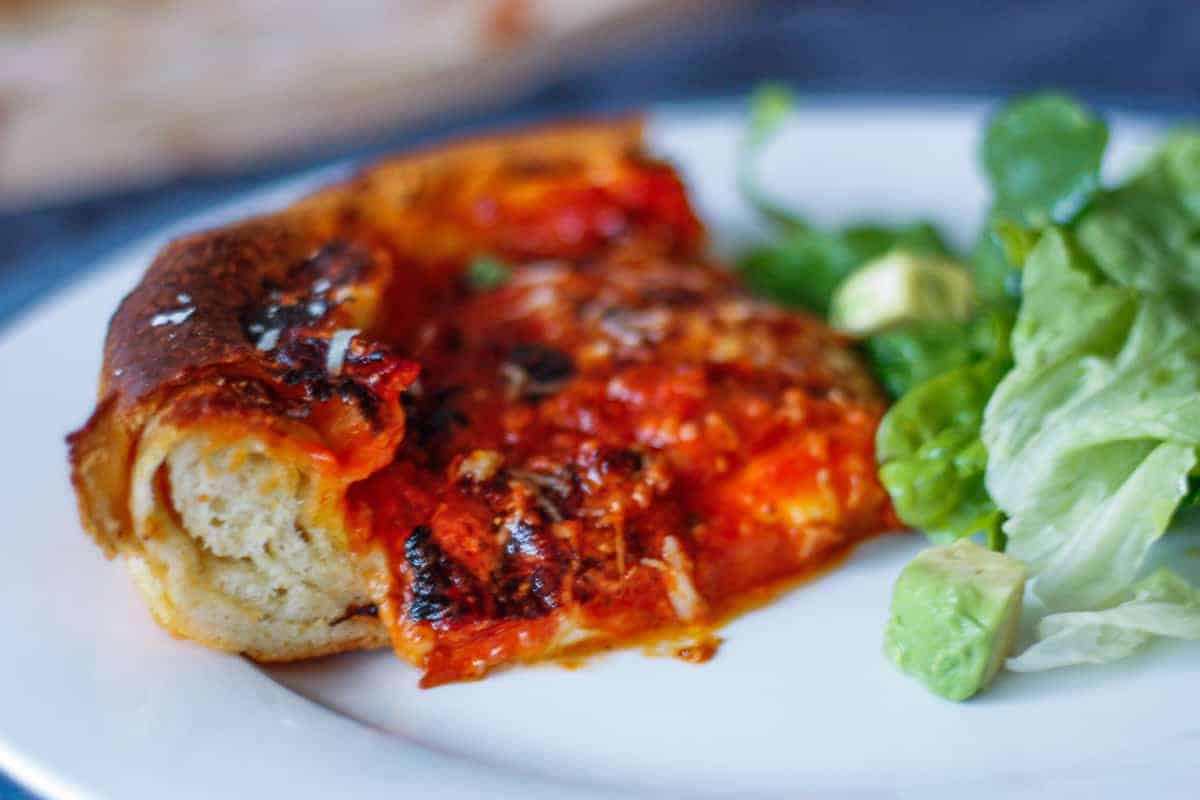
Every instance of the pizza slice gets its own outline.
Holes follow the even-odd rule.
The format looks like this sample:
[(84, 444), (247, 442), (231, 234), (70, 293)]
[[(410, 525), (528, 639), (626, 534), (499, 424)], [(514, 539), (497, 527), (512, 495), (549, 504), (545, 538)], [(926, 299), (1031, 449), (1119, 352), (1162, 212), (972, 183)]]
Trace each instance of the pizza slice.
[(702, 231), (676, 173), (644, 153), (636, 120), (553, 128), (469, 141), (384, 163), (276, 214), (179, 240), (165, 249), (111, 320), (96, 412), (70, 440), (73, 475), (84, 523), (107, 553), (121, 555), (159, 622), (177, 634), (265, 661), (295, 659), (391, 643), (400, 656), (424, 669), (424, 685), (481, 677), (495, 667), (714, 623), (750, 591), (813, 568), (860, 538), (895, 526), (887, 497), (874, 476), (873, 437), (884, 403), (848, 344), (818, 321), (744, 296), (727, 272), (704, 260)]

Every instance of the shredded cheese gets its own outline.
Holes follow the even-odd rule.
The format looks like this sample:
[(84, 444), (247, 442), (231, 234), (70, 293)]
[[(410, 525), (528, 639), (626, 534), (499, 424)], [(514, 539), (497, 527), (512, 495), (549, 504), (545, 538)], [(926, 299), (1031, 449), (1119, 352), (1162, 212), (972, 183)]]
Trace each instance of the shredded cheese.
[(188, 307), (157, 313), (151, 319), (149, 324), (153, 327), (158, 327), (164, 325), (177, 325), (182, 323), (188, 319), (195, 311), (195, 307)]
[(265, 332), (258, 340), (256, 344), (256, 348), (261, 351), (266, 352), (272, 350), (277, 346), (281, 331), (280, 329), (272, 329)]
[(334, 332), (330, 338), (326, 364), (326, 372), (331, 377), (340, 375), (344, 365), (344, 361), (353, 338), (361, 331), (357, 329), (339, 329)]

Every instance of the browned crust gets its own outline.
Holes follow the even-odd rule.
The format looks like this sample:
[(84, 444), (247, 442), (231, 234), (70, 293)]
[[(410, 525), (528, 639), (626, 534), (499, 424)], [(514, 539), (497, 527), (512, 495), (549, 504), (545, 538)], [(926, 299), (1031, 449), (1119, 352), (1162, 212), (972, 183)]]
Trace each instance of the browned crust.
[[(68, 437), (72, 478), (83, 524), (109, 557), (132, 544), (129, 504), (131, 470), (142, 431), (155, 415), (167, 408), (176, 417), (175, 399), (200, 393), (206, 400), (204, 415), (219, 417), (223, 423), (258, 430), (273, 418), (292, 430), (307, 413), (311, 398), (297, 398), (246, 330), (246, 312), (263, 304), (270, 286), (284, 283), (289, 271), (332, 241), (348, 240), (365, 248), (384, 241), (386, 254), (374, 259), (376, 269), (432, 265), (467, 256), (483, 244), (443, 210), (444, 188), (495, 173), (506, 165), (601, 162), (640, 152), (642, 122), (634, 117), (607, 122), (583, 122), (469, 139), (383, 162), (276, 213), (177, 239), (160, 252), (139, 283), (114, 312), (107, 334), (96, 409), (85, 425)], [(377, 440), (385, 444), (346, 479), (359, 478), (385, 464), (403, 431), (403, 413), (373, 420)], [(384, 639), (381, 627), (336, 648), (342, 650), (380, 644)], [(190, 309), (182, 323), (153, 324), (155, 316)], [(271, 653), (254, 653), (257, 658), (271, 659)], [(319, 430), (309, 438), (321, 442)]]
[[(373, 230), (387, 235), (388, 243), (406, 259), (450, 258), (473, 244), (440, 229), (436, 206), (424, 209), (420, 189), (443, 175), (459, 173), (481, 174), (505, 163), (536, 158), (539, 162), (604, 156), (637, 149), (640, 145), (642, 121), (632, 117), (607, 123), (571, 123), (505, 135), (471, 138), (384, 161), (339, 184), (321, 190), (278, 213), (177, 239), (161, 252), (112, 318), (105, 344), (99, 396), (115, 395), (123, 409), (166, 386), (186, 379), (200, 370), (262, 360), (240, 325), (239, 312), (261, 301), (267, 280), (281, 281), (289, 268), (338, 235)], [(147, 321), (157, 313), (183, 305), (196, 307), (187, 325), (148, 326)], [(436, 243), (441, 251), (431, 251), (429, 244)], [(192, 298), (181, 305), (179, 295)]]

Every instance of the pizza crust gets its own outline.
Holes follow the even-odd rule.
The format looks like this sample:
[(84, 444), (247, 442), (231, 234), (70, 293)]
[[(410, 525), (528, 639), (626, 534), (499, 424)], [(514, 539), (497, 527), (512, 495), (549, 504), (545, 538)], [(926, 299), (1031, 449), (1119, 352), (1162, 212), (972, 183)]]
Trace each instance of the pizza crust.
[[(114, 315), (108, 332), (96, 410), (85, 426), (69, 437), (72, 476), (84, 525), (107, 555), (121, 557), (159, 623), (176, 635), (265, 661), (288, 660), (385, 645), (388, 637), (374, 610), (386, 583), (382, 554), (359, 547), (344, 504), (347, 487), (388, 463), (405, 430), (398, 393), (416, 377), (416, 368), (389, 354), (387, 381), (370, 374), (360, 384), (379, 394), (374, 403), (320, 399), (329, 376), (290, 378), (247, 328), (247, 310), (270, 306), (272, 288), (289, 282), (297, 264), (310, 264), (312, 285), (338, 284), (351, 301), (336, 305), (339, 330), (361, 330), (366, 341), (381, 322), (384, 299), (401, 269), (438, 270), (479, 250), (511, 247), (463, 226), (455, 203), (470, 201), (472, 190), (515, 163), (604, 173), (608, 166), (640, 150), (641, 122), (631, 118), (610, 123), (578, 124), (471, 140), (383, 163), (341, 184), (321, 191), (282, 212), (180, 239), (164, 249)], [(699, 227), (677, 242), (665, 231), (663, 248), (699, 249)], [(324, 260), (322, 248), (339, 237), (351, 240), (354, 251)]]

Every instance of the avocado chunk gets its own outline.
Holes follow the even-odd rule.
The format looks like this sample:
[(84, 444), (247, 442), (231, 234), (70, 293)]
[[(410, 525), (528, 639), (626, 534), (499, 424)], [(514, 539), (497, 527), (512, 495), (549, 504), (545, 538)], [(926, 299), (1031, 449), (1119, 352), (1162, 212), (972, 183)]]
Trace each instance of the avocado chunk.
[(866, 336), (910, 322), (925, 321), (962, 321), (969, 317), (974, 296), (974, 291), (968, 273), (959, 264), (936, 256), (916, 254), (903, 250), (892, 250), (860, 267), (848, 276), (836, 290), (831, 303), (829, 321), (835, 329), (854, 336)]
[(931, 691), (947, 699), (961, 702), (985, 688), (992, 681), (1013, 646), (1021, 613), (1026, 571), (1022, 562), (982, 547), (965, 538), (951, 544), (927, 549), (905, 567), (895, 585), (884, 645), (885, 654), (904, 672), (923, 682)]

